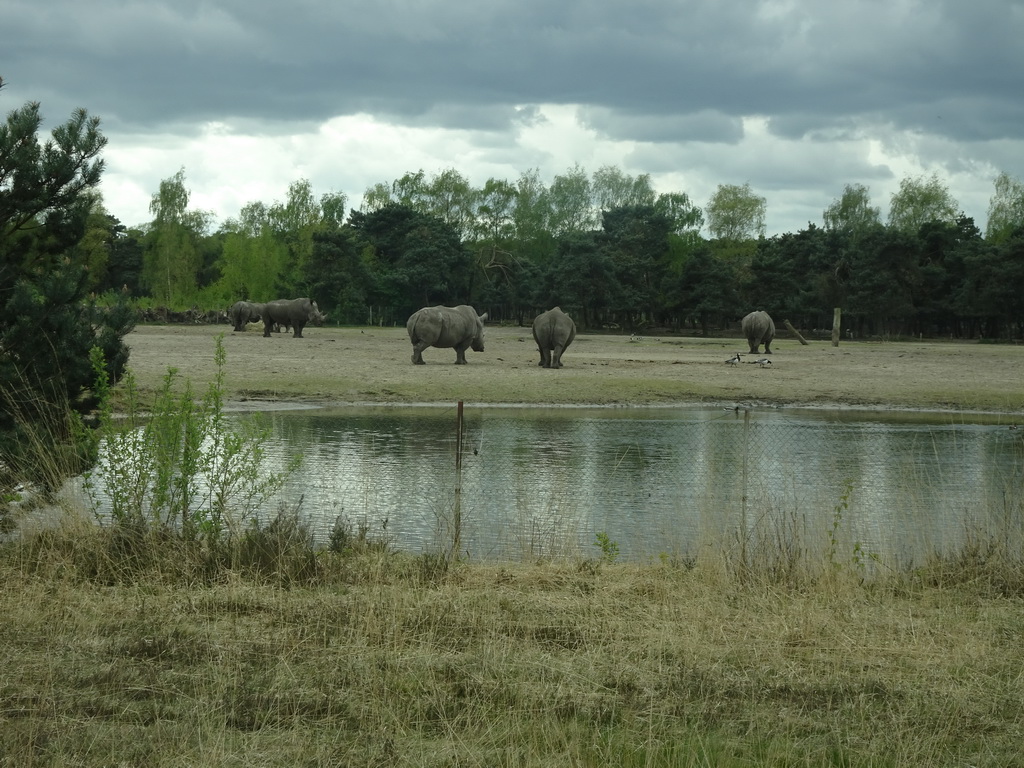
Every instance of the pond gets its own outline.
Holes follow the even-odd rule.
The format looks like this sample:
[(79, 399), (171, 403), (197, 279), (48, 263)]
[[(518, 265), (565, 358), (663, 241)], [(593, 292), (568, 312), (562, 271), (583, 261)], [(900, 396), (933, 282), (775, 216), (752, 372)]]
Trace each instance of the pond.
[(339, 520), (410, 552), (450, 551), (457, 537), (459, 551), (475, 559), (602, 555), (598, 535), (623, 558), (691, 558), (703, 546), (837, 547), (908, 563), (962, 546), (971, 535), (1020, 537), (1024, 486), (1024, 433), (1009, 416), (806, 409), (465, 407), (460, 459), (456, 409), (452, 407), (354, 407), (265, 413), (273, 431), (267, 447), (269, 469), (280, 468), (296, 452), (305, 458), (274, 504), (297, 509), (323, 543)]

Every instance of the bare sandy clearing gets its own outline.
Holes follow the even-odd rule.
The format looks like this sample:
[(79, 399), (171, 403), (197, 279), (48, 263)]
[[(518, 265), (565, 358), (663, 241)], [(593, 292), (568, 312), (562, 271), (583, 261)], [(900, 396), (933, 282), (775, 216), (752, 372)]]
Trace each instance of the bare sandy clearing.
[[(643, 337), (580, 334), (567, 352), (560, 371), (538, 368), (539, 355), (528, 328), (488, 327), (485, 353), (467, 352), (469, 365), (456, 367), (454, 350), (427, 349), (425, 367), (411, 364), (411, 346), (404, 328), (307, 328), (301, 340), (282, 333), (264, 339), (256, 326), (237, 334), (227, 326), (139, 326), (127, 339), (132, 351), (129, 364), (142, 388), (152, 391), (170, 366), (198, 387), (204, 387), (214, 373), (215, 336), (224, 333), (227, 395), (235, 404), (256, 401), (330, 403), (431, 403), (435, 402), (627, 405), (662, 405), (704, 402), (752, 402), (779, 405), (829, 405), (1021, 412), (1024, 408), (1024, 346), (944, 342), (845, 342), (835, 348), (828, 342), (813, 342), (806, 347), (786, 338), (776, 339), (770, 367), (755, 365), (742, 340), (683, 337)], [(728, 365), (724, 361), (738, 351), (744, 354), (742, 364)]]

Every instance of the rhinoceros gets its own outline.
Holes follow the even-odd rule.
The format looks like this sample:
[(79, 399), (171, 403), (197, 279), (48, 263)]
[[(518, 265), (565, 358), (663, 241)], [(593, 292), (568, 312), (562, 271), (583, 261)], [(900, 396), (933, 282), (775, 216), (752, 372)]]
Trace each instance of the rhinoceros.
[(533, 323), (533, 336), (538, 346), (540, 354), (540, 360), (539, 365), (545, 368), (562, 368), (561, 356), (574, 339), (576, 331), (575, 323), (570, 316), (562, 311), (558, 306), (537, 316)]
[(750, 354), (757, 354), (759, 346), (762, 342), (765, 347), (765, 354), (771, 354), (770, 346), (775, 334), (775, 326), (771, 317), (765, 311), (754, 311), (745, 316), (741, 323), (741, 329), (748, 342)]
[(229, 308), (228, 313), (229, 318), (232, 322), (234, 331), (244, 331), (247, 324), (261, 322), (261, 315), (264, 305), (246, 301), (238, 301)]
[(439, 306), (422, 308), (411, 315), (407, 322), (407, 331), (413, 347), (412, 362), (418, 365), (425, 364), (421, 354), (427, 347), (454, 348), (456, 353), (456, 364), (463, 365), (468, 364), (465, 355), (467, 347), (479, 352), (484, 352), (484, 322), (488, 314), (478, 315), (473, 307), (466, 305), (461, 305), (454, 307)]
[(305, 297), (287, 300), (275, 300), (265, 304), (261, 313), (264, 324), (264, 337), (269, 337), (275, 325), (283, 326), (290, 325), (294, 330), (293, 337), (301, 339), (303, 328), (310, 322), (316, 325), (322, 325), (326, 318), (319, 310), (316, 302)]

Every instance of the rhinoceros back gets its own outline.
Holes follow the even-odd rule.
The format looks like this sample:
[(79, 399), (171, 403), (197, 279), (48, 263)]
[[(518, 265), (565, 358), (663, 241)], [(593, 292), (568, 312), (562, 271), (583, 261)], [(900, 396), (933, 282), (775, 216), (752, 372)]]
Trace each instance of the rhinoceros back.
[(411, 316), (407, 323), (407, 329), (410, 339), (414, 344), (423, 343), (440, 348), (455, 347), (476, 338), (482, 333), (483, 325), (475, 310), (467, 305), (460, 305), (455, 307), (437, 306), (420, 309)]
[(754, 311), (745, 316), (741, 323), (741, 329), (748, 342), (749, 349), (752, 354), (757, 354), (761, 343), (765, 344), (765, 354), (771, 354), (770, 345), (775, 335), (775, 326), (771, 317), (765, 311)]
[(754, 311), (745, 316), (741, 323), (741, 330), (748, 339), (755, 339), (759, 342), (770, 341), (774, 338), (775, 332), (774, 322), (768, 313), (763, 311)]

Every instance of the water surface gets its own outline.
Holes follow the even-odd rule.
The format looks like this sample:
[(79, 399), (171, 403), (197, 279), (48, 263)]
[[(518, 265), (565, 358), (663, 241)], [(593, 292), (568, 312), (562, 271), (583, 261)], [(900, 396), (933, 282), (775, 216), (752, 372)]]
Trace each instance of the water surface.
[(701, 546), (758, 546), (781, 538), (814, 548), (838, 539), (844, 551), (855, 548), (907, 562), (960, 546), (970, 532), (1020, 529), (1024, 431), (1011, 429), (1008, 417), (802, 409), (465, 407), (461, 471), (457, 471), (456, 407), (366, 407), (266, 413), (274, 431), (268, 447), (270, 467), (279, 466), (296, 451), (304, 455), (304, 465), (281, 494), (281, 501), (297, 506), (324, 542), (336, 520), (364, 526), (406, 551), (450, 549), (460, 513), (460, 550), (475, 558), (600, 554), (593, 544), (599, 531), (617, 544), (621, 557), (693, 556)]

